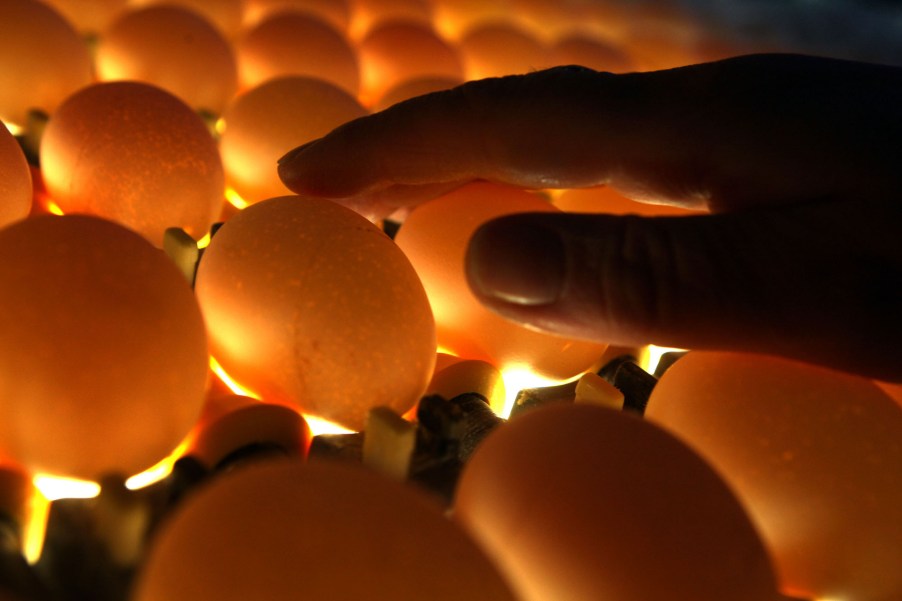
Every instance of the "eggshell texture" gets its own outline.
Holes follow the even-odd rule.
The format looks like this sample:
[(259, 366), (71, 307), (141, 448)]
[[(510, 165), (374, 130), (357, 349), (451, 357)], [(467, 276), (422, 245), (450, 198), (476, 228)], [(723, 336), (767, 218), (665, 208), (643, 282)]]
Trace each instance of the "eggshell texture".
[(455, 49), (435, 34), (431, 28), (422, 24), (405, 22), (389, 22), (376, 27), (367, 34), (359, 44), (358, 53), (361, 69), (361, 101), (368, 106), (390, 89), (406, 80), (424, 77), (437, 77), (463, 79), (464, 73), (463, 66)]
[(273, 79), (239, 96), (228, 108), (223, 117), (225, 125), (220, 142), (220, 150), (229, 186), (233, 188), (245, 202), (250, 203), (291, 193), (279, 178), (276, 167), (277, 161), (288, 150), (322, 136), (343, 123), (366, 114), (366, 110), (351, 95), (334, 85), (315, 78), (294, 76)]
[(507, 577), (522, 601), (583, 601), (594, 599), (625, 601), (675, 600), (770, 601), (777, 599), (775, 580), (765, 549), (738, 501), (712, 468), (673, 436), (636, 416), (594, 405), (556, 405), (531, 411), (496, 429), (477, 449), (462, 473), (455, 500), (455, 516), (483, 547)]
[(330, 24), (318, 17), (304, 13), (282, 12), (270, 16), (245, 33), (236, 44), (242, 88), (251, 88), (275, 77), (290, 75), (301, 75), (318, 78), (329, 82), (355, 96), (359, 90), (360, 74), (356, 55), (346, 38)]
[(31, 209), (32, 199), (32, 181), (29, 166), (22, 150), (18, 143), (5, 126), (0, 125), (0, 228), (26, 217)]
[(853, 599), (857, 601), (889, 601), (902, 598), (902, 469), (902, 409), (868, 380), (784, 359), (732, 353), (692, 352), (678, 361), (662, 376), (649, 401), (646, 416), (679, 436), (711, 462), (742, 499), (774, 556), (783, 588), (797, 595), (821, 599)]
[(424, 24), (428, 27), (432, 26), (433, 11), (431, 2), (427, 0), (355, 0), (353, 14), (349, 32), (352, 39), (360, 39), (378, 25), (394, 21), (399, 21)]
[(216, 144), (200, 117), (180, 99), (152, 85), (135, 82), (107, 82), (86, 87), (67, 99), (47, 125), (42, 141), (40, 154), (44, 180), (49, 194), (65, 213), (89, 213), (115, 221), (140, 233), (157, 246), (162, 246), (163, 231), (170, 227), (181, 227), (197, 239), (205, 235), (218, 215), (223, 202), (224, 176)]
[(45, 216), (30, 218), (0, 230), (0, 315), (5, 316), (0, 336), (0, 440), (6, 451), (33, 471), (89, 479), (113, 472), (129, 475), (140, 472), (167, 455), (189, 431), (200, 410), (209, 368), (205, 332), (198, 305), (185, 279), (164, 254), (136, 234), (116, 224), (93, 217), (72, 215), (63, 217)]
[(153, 84), (171, 92), (193, 108), (219, 114), (237, 91), (238, 83), (237, 63), (230, 45), (221, 32), (204, 18), (190, 9), (177, 6), (159, 5), (127, 12), (115, 21), (100, 40), (96, 54), (97, 77), (102, 81), (133, 80)]
[(401, 414), (412, 406), (426, 389), (435, 361), (435, 334), (433, 317), (423, 288), (406, 257), (381, 230), (356, 213), (331, 201), (282, 197), (252, 205), (228, 221), (215, 235), (198, 268), (196, 291), (210, 332), (213, 355), (231, 377), (268, 400), (291, 401), (305, 411), (358, 431), (363, 428), (369, 408), (386, 405)]
[(551, 204), (537, 196), (516, 188), (488, 183), (477, 183), (468, 185), (418, 207), (412, 211), (394, 239), (409, 258), (425, 287), (436, 318), (439, 345), (465, 358), (484, 360), (502, 369), (515, 364), (526, 365), (540, 375), (553, 379), (566, 379), (577, 375), (594, 365), (604, 352), (606, 345), (590, 342), (573, 340), (529, 329), (503, 318), (483, 307), (469, 289), (464, 270), (464, 260), (467, 244), (474, 231), (483, 223), (494, 217), (521, 212), (557, 212)]
[(138, 582), (135, 601), (283, 601), (291, 599), (325, 599), (348, 600), (389, 599), (396, 601), (514, 601), (513, 595), (476, 545), (423, 493), (356, 466), (327, 462), (305, 464), (281, 463), (256, 466), (223, 477), (187, 500), (157, 536)]
[(22, 126), (26, 125), (28, 110), (38, 109), (51, 114), (65, 98), (76, 90), (92, 82), (92, 63), (88, 49), (71, 24), (52, 8), (43, 3), (32, 0), (6, 0), (0, 3), (0, 120)]

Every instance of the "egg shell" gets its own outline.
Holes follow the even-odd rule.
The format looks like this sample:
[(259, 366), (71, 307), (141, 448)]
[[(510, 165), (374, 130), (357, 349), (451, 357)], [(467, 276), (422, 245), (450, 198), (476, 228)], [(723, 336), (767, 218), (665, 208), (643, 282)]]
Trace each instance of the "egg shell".
[(463, 79), (442, 77), (424, 77), (404, 81), (389, 89), (376, 101), (372, 108), (373, 112), (381, 111), (399, 102), (418, 96), (438, 91), (451, 89), (463, 83)]
[(563, 190), (553, 198), (553, 204), (563, 211), (573, 213), (600, 213), (618, 215), (635, 215), (651, 217), (678, 216), (688, 216), (708, 212), (702, 208), (686, 208), (678, 206), (635, 201), (628, 198), (609, 186), (598, 186), (587, 188)]
[(432, 3), (428, 0), (355, 0), (353, 6), (353, 13), (349, 31), (351, 38), (358, 40), (363, 38), (369, 31), (382, 24), (394, 21), (400, 21), (424, 24), (428, 27), (432, 27), (433, 13)]
[(167, 5), (156, 5), (126, 12), (110, 26), (100, 40), (96, 52), (96, 68), (100, 81), (133, 80), (153, 84), (170, 92), (195, 109), (219, 115), (238, 89), (237, 63), (230, 44), (219, 30), (202, 16), (189, 8)]
[(103, 32), (118, 15), (126, 9), (131, 0), (42, 0), (43, 2), (52, 6), (80, 32), (90, 35), (95, 35)]
[(776, 601), (775, 579), (765, 548), (734, 494), (706, 463), (672, 435), (639, 417), (599, 406), (580, 404), (558, 404), (533, 410), (495, 429), (475, 452), (461, 474), (454, 505), (454, 516), (466, 527), (506, 575), (522, 601), (583, 601), (591, 599), (696, 601), (706, 599), (725, 601)]
[(230, 454), (249, 445), (274, 445), (290, 456), (304, 456), (310, 439), (310, 430), (302, 416), (295, 410), (287, 406), (261, 402), (253, 398), (237, 395), (222, 395), (207, 398), (200, 419), (194, 429), (186, 454), (195, 457), (211, 469)]
[(48, 193), (64, 213), (88, 213), (118, 222), (140, 233), (161, 248), (164, 231), (170, 227), (181, 227), (198, 240), (205, 235), (218, 215), (224, 199), (224, 173), (216, 144), (201, 118), (181, 100), (157, 87), (140, 82), (109, 82), (91, 85), (70, 96), (49, 121), (42, 140), (40, 154), (43, 175)]
[(29, 110), (36, 109), (51, 114), (66, 97), (92, 81), (92, 62), (88, 48), (72, 25), (56, 11), (45, 3), (32, 0), (6, 0), (0, 4), (0, 120), (22, 126), (26, 125)]
[(469, 289), (464, 270), (464, 260), (467, 244), (472, 234), (479, 226), (492, 218), (513, 213), (558, 211), (550, 203), (534, 194), (512, 187), (486, 183), (468, 185), (415, 208), (407, 218), (395, 237), (396, 242), (410, 259), (425, 287), (436, 318), (439, 345), (465, 358), (484, 360), (503, 370), (515, 364), (527, 366), (540, 375), (552, 379), (563, 380), (577, 375), (594, 365), (604, 352), (607, 345), (573, 340), (529, 329), (503, 318), (483, 307)]
[(131, 6), (149, 6), (161, 4), (180, 6), (194, 11), (202, 16), (219, 29), (221, 33), (230, 39), (234, 38), (241, 30), (243, 19), (243, 0), (128, 0)]
[(327, 462), (304, 464), (280, 462), (245, 469), (218, 479), (185, 502), (153, 541), (150, 554), (138, 579), (135, 601), (247, 601), (283, 601), (289, 599), (390, 599), (394, 601), (514, 601), (513, 595), (483, 554), (466, 534), (442, 514), (441, 508), (421, 492), (356, 466)]
[(380, 229), (353, 211), (327, 200), (280, 197), (250, 206), (227, 222), (214, 236), (199, 265), (195, 289), (210, 331), (213, 356), (235, 380), (268, 400), (293, 402), (303, 411), (361, 431), (370, 408), (383, 405), (403, 414), (424, 393), (433, 369), (436, 348), (434, 322), (423, 287), (406, 257)]
[(902, 409), (869, 380), (781, 358), (735, 353), (692, 351), (665, 372), (652, 393), (645, 416), (679, 436), (715, 466), (744, 502), (775, 558), (782, 585), (788, 591), (813, 598), (885, 601), (902, 598), (902, 477)]
[(252, 27), (269, 16), (282, 12), (298, 12), (316, 15), (333, 25), (339, 31), (344, 32), (348, 29), (351, 18), (351, 12), (350, 0), (244, 0), (244, 18), (245, 28)]
[(356, 96), (360, 82), (360, 72), (356, 55), (350, 44), (334, 26), (321, 18), (310, 14), (291, 12), (281, 12), (268, 17), (243, 34), (236, 44), (242, 88), (246, 89), (255, 87), (268, 80), (279, 76), (298, 75), (318, 78), (329, 82)]
[(220, 142), (220, 150), (229, 185), (247, 204), (291, 193), (278, 177), (276, 165), (279, 158), (290, 149), (322, 136), (343, 123), (365, 115), (366, 111), (353, 96), (331, 83), (310, 77), (286, 76), (268, 81), (244, 93), (235, 99), (223, 115), (224, 128)]
[(522, 74), (543, 69), (549, 64), (548, 50), (542, 42), (528, 32), (513, 24), (501, 23), (492, 23), (481, 26), (470, 31), (458, 42), (458, 48), (465, 67), (466, 78), (470, 80), (516, 74)]
[(485, 23), (496, 22), (509, 22), (512, 18), (509, 8), (505, 2), (485, 2), (485, 0), (432, 0), (434, 9), (434, 21), (436, 30), (447, 40), (458, 40), (471, 29)]
[(186, 435), (200, 412), (208, 370), (208, 356), (204, 326), (195, 297), (183, 276), (163, 253), (132, 231), (92, 216), (37, 216), (0, 229), (0, 315), (5, 316), (0, 340), (0, 441), (6, 452), (33, 471), (92, 480), (109, 473), (129, 475), (143, 471), (167, 455)]
[(436, 34), (431, 27), (417, 23), (395, 21), (382, 24), (371, 30), (359, 43), (358, 53), (361, 69), (361, 88), (360, 99), (363, 104), (369, 106), (393, 87), (407, 80), (425, 77), (436, 77), (460, 79), (464, 77), (463, 65), (455, 49)]
[(0, 125), (0, 228), (26, 217), (31, 209), (33, 192), (30, 168), (19, 144), (5, 126)]

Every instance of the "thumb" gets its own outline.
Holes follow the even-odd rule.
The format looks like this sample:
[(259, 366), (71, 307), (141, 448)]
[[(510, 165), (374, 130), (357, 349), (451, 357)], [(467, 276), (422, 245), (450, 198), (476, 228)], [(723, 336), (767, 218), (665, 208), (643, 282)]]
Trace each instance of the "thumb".
[(475, 295), (491, 309), (515, 321), (571, 337), (628, 345), (653, 343), (684, 348), (735, 350), (776, 354), (876, 377), (901, 378), (896, 343), (902, 333), (898, 308), (901, 299), (900, 246), (894, 233), (875, 231), (875, 222), (883, 205), (866, 210), (841, 204), (823, 203), (689, 217), (646, 218), (603, 215), (525, 214), (504, 217), (485, 224), (475, 233), (467, 253), (467, 276)]

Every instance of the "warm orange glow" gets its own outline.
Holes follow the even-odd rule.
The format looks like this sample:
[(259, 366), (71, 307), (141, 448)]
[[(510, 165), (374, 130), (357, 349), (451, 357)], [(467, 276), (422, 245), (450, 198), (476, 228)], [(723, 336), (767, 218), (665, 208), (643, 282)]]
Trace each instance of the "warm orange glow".
[(641, 349), (639, 360), (639, 364), (647, 373), (654, 374), (662, 356), (667, 353), (672, 352), (681, 352), (687, 349), (671, 347), (665, 347), (653, 345), (649, 345)]
[(22, 526), (22, 553), (28, 563), (33, 565), (39, 560), (42, 553), (50, 507), (50, 501), (37, 488), (31, 498), (29, 510), (25, 522)]
[(527, 389), (552, 386), (567, 383), (579, 378), (583, 374), (579, 374), (575, 377), (565, 380), (557, 380), (548, 378), (535, 373), (525, 364), (507, 364), (501, 371), (504, 384), (506, 397), (503, 411), (498, 415), (503, 418), (507, 418), (510, 414), (518, 393), (522, 390)]
[(353, 433), (354, 431), (328, 420), (307, 414), (303, 414), (305, 420), (310, 428), (312, 436), (317, 436), (323, 434), (344, 434)]
[(100, 486), (95, 482), (79, 479), (55, 476), (48, 474), (38, 474), (33, 479), (33, 484), (48, 501), (53, 501), (65, 498), (92, 498), (97, 496), (100, 492)]
[(64, 215), (63, 210), (53, 201), (48, 198), (46, 201), (46, 205), (45, 207), (48, 212), (54, 215), (60, 216)]
[(137, 490), (146, 487), (162, 480), (170, 475), (176, 461), (183, 456), (188, 446), (188, 441), (183, 441), (172, 453), (153, 466), (142, 472), (132, 476), (126, 480), (125, 485), (129, 490)]
[(236, 394), (253, 398), (260, 400), (261, 396), (240, 384), (231, 377), (212, 355), (210, 358), (210, 368), (214, 373), (230, 390)]
[(23, 135), (25, 132), (24, 128), (14, 123), (4, 120), (0, 120), (0, 121), (13, 136)]

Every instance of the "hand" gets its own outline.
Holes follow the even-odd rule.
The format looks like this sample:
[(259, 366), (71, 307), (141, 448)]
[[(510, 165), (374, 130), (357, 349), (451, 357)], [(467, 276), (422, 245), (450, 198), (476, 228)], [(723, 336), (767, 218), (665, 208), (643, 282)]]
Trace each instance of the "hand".
[(902, 380), (902, 69), (803, 56), (758, 55), (658, 72), (614, 75), (568, 66), (521, 76), (472, 82), (449, 91), (420, 97), (342, 126), (329, 135), (285, 156), (278, 168), (284, 182), (300, 194), (333, 198), (372, 215), (385, 215), (400, 206), (413, 205), (469, 180), (482, 179), (535, 188), (564, 188), (609, 184), (635, 199), (710, 208), (711, 216), (660, 218), (531, 214), (507, 217), (485, 224), (471, 240), (467, 268), (473, 290), (487, 306), (512, 319), (571, 336), (621, 344), (656, 344), (701, 349), (741, 350), (782, 355), (882, 379)]

